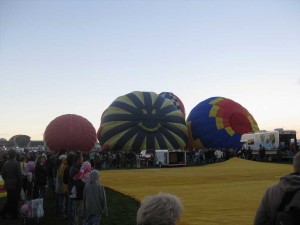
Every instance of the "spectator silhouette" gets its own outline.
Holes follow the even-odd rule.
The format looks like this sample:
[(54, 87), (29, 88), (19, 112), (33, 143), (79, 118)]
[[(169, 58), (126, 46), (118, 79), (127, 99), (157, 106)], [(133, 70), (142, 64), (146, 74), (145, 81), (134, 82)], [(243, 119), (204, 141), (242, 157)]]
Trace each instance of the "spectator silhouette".
[(1, 217), (5, 219), (8, 213), (11, 217), (11, 219), (17, 219), (18, 215), (18, 205), (20, 197), (20, 191), (22, 187), (22, 175), (20, 163), (16, 161), (16, 151), (12, 149), (11, 148), (8, 152), (8, 161), (4, 163), (2, 170), (2, 176), (4, 180), (4, 186), (7, 192), (7, 200), (0, 213)]
[(261, 225), (272, 224), (272, 222), (276, 217), (276, 213), (286, 193), (294, 192), (297, 191), (290, 203), (286, 206), (287, 208), (294, 207), (300, 207), (300, 151), (293, 157), (293, 163), (294, 173), (289, 174), (281, 177), (279, 183), (268, 188), (264, 195), (258, 208), (256, 214), (254, 221), (254, 225)]

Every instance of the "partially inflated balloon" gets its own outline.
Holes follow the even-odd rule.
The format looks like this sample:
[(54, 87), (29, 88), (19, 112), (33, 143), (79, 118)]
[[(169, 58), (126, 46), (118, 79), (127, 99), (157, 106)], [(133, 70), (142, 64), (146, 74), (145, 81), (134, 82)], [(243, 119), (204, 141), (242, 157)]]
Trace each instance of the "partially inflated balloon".
[(72, 151), (90, 151), (94, 146), (96, 142), (96, 131), (92, 124), (86, 119), (80, 116), (72, 114), (67, 114), (58, 117), (51, 121), (47, 127), (44, 133), (44, 141), (47, 147), (52, 151), (56, 152), (61, 150)]
[(195, 108), (194, 107), (188, 117), (187, 122), (190, 134), (190, 139), (189, 141), (190, 147), (197, 148), (227, 148), (225, 149), (234, 148), (240, 148), (242, 144), (240, 141), (241, 135), (245, 133), (258, 131), (258, 125), (253, 117), (243, 106), (232, 100), (221, 97), (213, 97), (199, 103)]
[(11, 137), (9, 141), (9, 142), (13, 142), (15, 146), (21, 148), (28, 147), (30, 144), (30, 137), (27, 135), (14, 135), (16, 136)]
[(153, 92), (138, 92), (136, 91), (123, 96), (118, 97), (107, 109), (103, 114), (101, 120), (101, 124), (97, 134), (103, 150), (123, 150), (127, 152), (133, 151), (137, 152), (143, 149), (181, 149), (185, 148), (187, 141), (187, 129), (183, 115), (170, 100), (162, 97)]
[(174, 93), (170, 92), (163, 92), (159, 94), (161, 96), (165, 98), (170, 99), (177, 108), (178, 109), (183, 113), (185, 119), (185, 108), (183, 103)]

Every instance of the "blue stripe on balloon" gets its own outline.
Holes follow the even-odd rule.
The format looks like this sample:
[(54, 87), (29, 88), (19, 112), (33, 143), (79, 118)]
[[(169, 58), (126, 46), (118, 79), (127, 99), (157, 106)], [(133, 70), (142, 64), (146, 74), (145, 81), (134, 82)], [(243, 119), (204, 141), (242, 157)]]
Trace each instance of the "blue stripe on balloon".
[(144, 100), (144, 105), (148, 113), (151, 113), (153, 108), (152, 102), (152, 98), (150, 93), (148, 92), (143, 92)]
[(172, 112), (176, 110), (178, 110), (175, 105), (171, 104), (173, 105), (169, 105), (161, 109), (160, 112), (161, 114), (165, 115)]
[(134, 151), (139, 150), (141, 150), (141, 146), (147, 134), (146, 133), (146, 132), (141, 129), (140, 129), (133, 143), (133, 146), (132, 147)]
[(130, 93), (126, 95), (134, 104), (136, 107), (137, 108), (144, 108), (145, 106), (143, 102), (133, 93)]
[(140, 113), (141, 111), (141, 110), (126, 103), (124, 102), (116, 101), (114, 102), (109, 106), (111, 106), (116, 107), (124, 110), (132, 114)]
[(184, 132), (180, 129), (170, 124), (166, 123), (165, 124), (164, 122), (163, 127), (176, 134), (176, 136), (180, 137), (184, 142), (186, 142), (188, 138), (187, 137), (186, 133)]
[(158, 96), (153, 105), (154, 108), (158, 110), (160, 110), (165, 100), (165, 99), (160, 96)]
[(122, 124), (114, 127), (110, 129), (105, 132), (102, 133), (101, 139), (100, 142), (101, 140), (101, 145), (102, 145), (108, 140), (112, 137), (117, 134), (133, 127), (136, 126), (136, 122), (128, 122), (123, 124)]
[(133, 121), (133, 122), (137, 120), (137, 116), (132, 114), (112, 114), (110, 115), (106, 115), (106, 116), (102, 118), (101, 122), (102, 124), (110, 122), (122, 121), (126, 122), (127, 121)]
[(146, 138), (146, 143), (147, 149), (154, 150), (155, 148), (155, 138), (154, 134), (151, 133), (147, 135)]
[(176, 149), (180, 148), (179, 144), (176, 139), (170, 131), (163, 127), (162, 127), (160, 131), (171, 144), (174, 149)]
[(156, 132), (158, 133), (154, 133), (156, 139), (161, 149), (167, 149), (168, 147), (166, 142), (163, 136), (160, 132)]
[(139, 132), (139, 128), (136, 126), (134, 127), (132, 127), (125, 132), (119, 139), (116, 143), (114, 148), (123, 149), (123, 148), (128, 141), (135, 135)]

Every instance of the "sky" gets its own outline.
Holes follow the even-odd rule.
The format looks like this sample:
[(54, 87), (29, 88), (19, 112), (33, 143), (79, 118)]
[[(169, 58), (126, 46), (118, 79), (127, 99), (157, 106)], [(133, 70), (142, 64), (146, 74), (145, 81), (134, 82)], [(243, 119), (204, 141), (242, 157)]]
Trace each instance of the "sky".
[(52, 120), (63, 114), (75, 114), (85, 117), (98, 130), (102, 112), (118, 97), (134, 91), (172, 92), (178, 96), (184, 104), (187, 115), (199, 103), (210, 97), (220, 96), (234, 100), (243, 106), (251, 113), (262, 130), (272, 130), (276, 128), (294, 129), (300, 134), (300, 1), (294, 0), (172, 0), (135, 1), (131, 0), (81, 0), (38, 0), (0, 0), (0, 137), (8, 139), (17, 134), (29, 135), (32, 140), (42, 140), (45, 129)]

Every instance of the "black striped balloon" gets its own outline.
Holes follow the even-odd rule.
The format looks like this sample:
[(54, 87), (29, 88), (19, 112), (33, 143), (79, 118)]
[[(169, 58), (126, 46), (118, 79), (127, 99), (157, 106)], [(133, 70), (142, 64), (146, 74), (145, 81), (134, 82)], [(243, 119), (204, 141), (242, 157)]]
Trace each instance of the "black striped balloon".
[(99, 141), (104, 151), (113, 150), (122, 150), (128, 152), (134, 151), (137, 152), (143, 149), (182, 149), (186, 146), (188, 135), (187, 129), (184, 118), (180, 110), (178, 110), (171, 100), (162, 97), (153, 92), (140, 92), (136, 91), (119, 97), (106, 109), (101, 118), (101, 124), (97, 133)]

